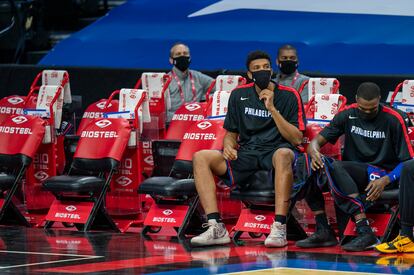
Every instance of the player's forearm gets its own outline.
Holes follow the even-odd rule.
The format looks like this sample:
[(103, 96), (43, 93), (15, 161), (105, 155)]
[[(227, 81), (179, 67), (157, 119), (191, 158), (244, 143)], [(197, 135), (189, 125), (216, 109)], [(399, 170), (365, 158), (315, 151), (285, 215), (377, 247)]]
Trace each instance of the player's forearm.
[(303, 138), (303, 133), (295, 126), (291, 124), (283, 118), (283, 116), (275, 109), (270, 111), (277, 127), (282, 136), (294, 146), (298, 146), (302, 144)]
[(323, 147), (327, 142), (327, 141), (322, 135), (318, 134), (310, 143), (307, 150), (307, 153), (311, 155), (312, 152), (320, 152), (322, 146)]
[(223, 146), (225, 147), (230, 146), (232, 148), (236, 148), (237, 146), (237, 140), (238, 134), (230, 132), (227, 132), (224, 138), (223, 142)]

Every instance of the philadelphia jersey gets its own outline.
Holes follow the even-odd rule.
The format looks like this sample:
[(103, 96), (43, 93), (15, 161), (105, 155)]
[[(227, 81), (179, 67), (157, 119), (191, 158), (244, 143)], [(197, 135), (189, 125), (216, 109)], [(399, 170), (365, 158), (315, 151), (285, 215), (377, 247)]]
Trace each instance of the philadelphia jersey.
[(401, 162), (408, 160), (414, 156), (403, 117), (396, 111), (389, 107), (381, 105), (379, 106), (378, 115), (372, 120), (364, 120), (358, 117), (359, 112), (357, 104), (352, 104), (344, 110), (336, 114), (331, 123), (324, 128), (320, 133), (328, 142), (335, 143), (341, 135), (345, 135), (344, 148), (342, 157), (344, 161), (358, 161), (381, 167), (387, 170), (391, 170)]
[[(270, 113), (266, 108), (264, 102), (260, 100), (253, 83), (238, 87), (231, 93), (228, 105), (228, 110), (223, 127), (227, 130), (239, 134), (239, 141), (240, 149), (255, 150), (264, 150), (273, 149), (278, 145), (286, 143), (288, 148), (294, 148), (280, 133)], [(283, 116), (286, 121), (295, 126), (301, 131), (305, 131), (306, 118), (302, 102), (299, 94), (294, 89), (280, 85), (275, 85), (274, 93), (274, 105), (277, 110)]]

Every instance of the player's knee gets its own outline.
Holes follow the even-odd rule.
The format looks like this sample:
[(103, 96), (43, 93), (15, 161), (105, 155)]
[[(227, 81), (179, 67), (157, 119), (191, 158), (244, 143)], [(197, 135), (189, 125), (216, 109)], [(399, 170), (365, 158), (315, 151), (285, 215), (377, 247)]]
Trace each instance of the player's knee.
[(274, 167), (279, 166), (277, 165), (286, 166), (290, 166), (292, 163), (294, 156), (294, 154), (292, 150), (287, 148), (281, 148), (275, 151), (272, 159)]
[(342, 169), (343, 167), (343, 162), (339, 161), (333, 161), (332, 163), (332, 167), (334, 170), (337, 169)]
[(209, 154), (209, 150), (203, 150), (196, 152), (193, 156), (193, 164), (194, 168), (205, 165), (208, 165)]

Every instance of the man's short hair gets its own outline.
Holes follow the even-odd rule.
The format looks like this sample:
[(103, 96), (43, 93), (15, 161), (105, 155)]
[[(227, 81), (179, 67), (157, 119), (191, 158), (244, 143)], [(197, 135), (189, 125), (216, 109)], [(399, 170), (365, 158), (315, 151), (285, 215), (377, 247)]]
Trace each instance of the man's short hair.
[(265, 52), (260, 50), (256, 50), (249, 53), (247, 57), (246, 64), (247, 70), (249, 70), (249, 66), (250, 64), (253, 60), (262, 59), (267, 59), (271, 66), (271, 59), (269, 54)]
[(368, 101), (375, 99), (381, 96), (381, 90), (379, 86), (375, 83), (371, 82), (365, 82), (361, 84), (360, 84), (357, 90), (357, 97), (361, 98)]
[(282, 51), (285, 50), (291, 50), (295, 51), (295, 52), (297, 56), (297, 49), (293, 46), (289, 44), (286, 44), (282, 46), (278, 49), (278, 57), (280, 56)]
[(173, 50), (176, 46), (181, 45), (185, 46), (188, 50), (189, 51), (190, 51), (189, 48), (190, 47), (186, 44), (182, 42), (178, 42), (174, 43), (172, 47), (170, 49), (170, 56), (172, 59), (173, 55)]

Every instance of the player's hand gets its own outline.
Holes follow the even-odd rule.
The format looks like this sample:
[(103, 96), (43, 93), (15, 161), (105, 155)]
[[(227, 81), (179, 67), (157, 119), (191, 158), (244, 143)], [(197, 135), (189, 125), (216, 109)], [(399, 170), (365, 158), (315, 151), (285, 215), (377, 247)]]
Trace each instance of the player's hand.
[(311, 158), (311, 167), (313, 171), (320, 170), (318, 169), (323, 169), (324, 165), (322, 158), (323, 155), (318, 151), (314, 149), (313, 149), (309, 151), (309, 154)]
[(232, 160), (236, 160), (237, 158), (237, 150), (230, 146), (225, 146), (223, 152), (223, 157), (227, 160), (231, 161)]
[(260, 100), (264, 100), (264, 102), (265, 106), (268, 111), (276, 110), (276, 109), (273, 102), (274, 98), (274, 91), (272, 91), (268, 89), (265, 89), (261, 91), (259, 97)]
[(385, 176), (378, 179), (371, 181), (368, 185), (365, 190), (367, 192), (367, 196), (366, 200), (369, 201), (374, 201), (378, 199), (382, 193), (385, 187), (390, 181), (389, 177), (387, 176)]

